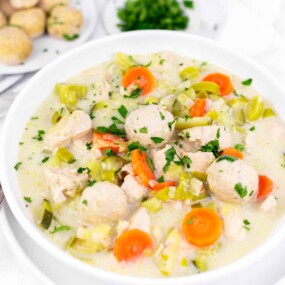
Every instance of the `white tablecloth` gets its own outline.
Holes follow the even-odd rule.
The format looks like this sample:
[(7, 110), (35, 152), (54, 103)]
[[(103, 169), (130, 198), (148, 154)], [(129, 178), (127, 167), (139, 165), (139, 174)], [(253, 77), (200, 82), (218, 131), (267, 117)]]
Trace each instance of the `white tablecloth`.
[[(285, 83), (285, 16), (285, 0), (229, 0), (228, 19), (224, 26), (220, 27), (221, 31), (216, 39), (220, 43), (225, 46), (238, 50), (253, 57), (263, 64), (277, 76), (281, 80)], [(0, 227), (0, 284), (7, 285), (13, 284), (22, 285), (36, 285), (43, 283), (29, 271), (23, 263), (19, 263), (9, 248), (7, 243), (4, 239), (2, 230)], [(14, 98), (10, 96), (0, 95), (0, 108), (8, 108)], [(92, 38), (98, 38), (106, 35), (100, 20)], [(102, 14), (102, 10), (107, 0), (97, 0), (100, 17)], [(207, 3), (212, 0), (199, 0), (204, 4), (204, 8), (207, 9)], [(0, 130), (4, 120), (0, 119)], [(201, 20), (206, 21), (213, 20), (208, 18)], [(220, 0), (222, 2), (228, 0)]]

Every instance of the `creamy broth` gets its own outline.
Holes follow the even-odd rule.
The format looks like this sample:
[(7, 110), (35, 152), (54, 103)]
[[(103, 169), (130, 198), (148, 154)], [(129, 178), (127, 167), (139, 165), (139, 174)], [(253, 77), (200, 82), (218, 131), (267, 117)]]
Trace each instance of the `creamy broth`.
[[(246, 255), (263, 242), (278, 225), (285, 210), (285, 157), (285, 125), (275, 114), (271, 106), (249, 83), (216, 66), (166, 52), (156, 54), (127, 56), (122, 53), (100, 65), (82, 72), (66, 81), (63, 86), (72, 86), (66, 92), (77, 96), (77, 104), (67, 104), (60, 90), (55, 89), (38, 108), (26, 126), (19, 148), (18, 173), (24, 200), (35, 222), (55, 244), (72, 255), (97, 267), (122, 274), (151, 277), (187, 275), (222, 267)], [(198, 215), (185, 222), (187, 230), (182, 227), (183, 221), (189, 212), (201, 209), (211, 212), (220, 222), (221, 234), (199, 246), (187, 234), (195, 225)], [(151, 239), (153, 245), (136, 257), (126, 260), (113, 252), (123, 234), (137, 228)], [(122, 79), (134, 65), (146, 68), (154, 79), (152, 90), (144, 94), (146, 86), (131, 84), (124, 89)], [(71, 128), (62, 132), (65, 142), (58, 143), (59, 137), (55, 130), (62, 121), (76, 113), (79, 109), (91, 118), (91, 127), (82, 134), (68, 134), (76, 131), (80, 118), (76, 117)], [(131, 153), (139, 146), (138, 154), (144, 153), (152, 160), (155, 170), (147, 164), (154, 178), (149, 180), (147, 187), (135, 167)], [(226, 95), (221, 96), (221, 88), (218, 84), (194, 89), (195, 85), (208, 75), (215, 73), (220, 73), (228, 76), (233, 87)], [(189, 126), (191, 111), (200, 98), (205, 104), (201, 120)], [(273, 188), (262, 197), (257, 175), (265, 176), (273, 182)], [(92, 194), (100, 192), (100, 181), (109, 181), (101, 187), (112, 193), (114, 183), (120, 188), (104, 200), (105, 192), (94, 198)], [(176, 150), (175, 157), (170, 162), (170, 170), (161, 169), (167, 162), (165, 154), (170, 148)], [(106, 168), (109, 157), (119, 157), (120, 169)], [(106, 139), (102, 134), (112, 132), (118, 135), (118, 130), (128, 131), (124, 139), (113, 137)], [(163, 179), (174, 184), (156, 191), (150, 190)], [(207, 143), (199, 144), (203, 138), (194, 139), (196, 128), (206, 130), (203, 136)], [(218, 153), (215, 157), (208, 144), (214, 140), (219, 142)], [(221, 153), (226, 149), (235, 148), (243, 158)], [(94, 173), (90, 161), (96, 162), (100, 167), (100, 180)], [(214, 138), (209, 140), (207, 132), (217, 125), (219, 129)], [(132, 121), (132, 113), (143, 121), (147, 127), (135, 129), (141, 123)], [(169, 119), (168, 128), (152, 129), (152, 125), (162, 124)], [(74, 157), (66, 163), (67, 155), (57, 151), (63, 148)], [(148, 121), (159, 111), (162, 122)], [(161, 134), (165, 130), (166, 136), (153, 135), (151, 141), (147, 134), (152, 131)], [(248, 177), (241, 167), (247, 167), (254, 177)], [(103, 199), (103, 213), (95, 207), (101, 207), (96, 199)], [(207, 166), (193, 168), (205, 159)], [(85, 86), (76, 94), (74, 86)], [(178, 194), (177, 189), (183, 189), (183, 199)], [(259, 107), (252, 103), (257, 95)], [(117, 128), (114, 132), (109, 128), (113, 123)], [(217, 95), (213, 90), (216, 86), (220, 88)], [(235, 174), (241, 176), (241, 181), (236, 181)], [(136, 147), (130, 148), (130, 144), (137, 141)], [(180, 119), (171, 121), (172, 114)], [(189, 66), (193, 67), (188, 73), (184, 70)], [(126, 173), (131, 181), (127, 186)], [(143, 139), (134, 139), (139, 133)], [(192, 157), (198, 150), (200, 156)], [(181, 121), (188, 126), (181, 128)], [(66, 170), (64, 179), (59, 177)], [(122, 112), (122, 105), (128, 114)], [(91, 137), (93, 132), (100, 135)], [(43, 217), (48, 212), (53, 215)], [(144, 160), (140, 157), (139, 164)], [(217, 188), (214, 183), (220, 183)], [(136, 217), (139, 210), (141, 215)]]

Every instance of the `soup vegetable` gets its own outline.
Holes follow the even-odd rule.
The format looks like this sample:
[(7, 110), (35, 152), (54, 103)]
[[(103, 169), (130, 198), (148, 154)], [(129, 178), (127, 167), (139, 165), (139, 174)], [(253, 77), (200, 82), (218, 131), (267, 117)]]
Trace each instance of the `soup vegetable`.
[(221, 267), (245, 255), (265, 240), (278, 223), (284, 212), (285, 192), (284, 169), (285, 127), (270, 105), (251, 85), (253, 79), (241, 79), (211, 64), (183, 57), (167, 52), (160, 52), (155, 54), (130, 56), (119, 52), (107, 62), (82, 72), (65, 82), (56, 83), (54, 90), (41, 105), (26, 126), (19, 148), (19, 160), (15, 166), (22, 187), (24, 202), (41, 230), (58, 246), (72, 255), (97, 267), (123, 274), (154, 277), (188, 275)]

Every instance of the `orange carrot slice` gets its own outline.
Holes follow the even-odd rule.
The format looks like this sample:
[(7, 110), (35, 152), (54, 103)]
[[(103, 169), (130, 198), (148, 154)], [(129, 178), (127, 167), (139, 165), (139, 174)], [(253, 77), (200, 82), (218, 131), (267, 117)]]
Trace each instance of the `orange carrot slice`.
[(127, 142), (126, 142), (121, 138), (115, 135), (108, 133), (104, 134), (96, 132), (94, 133), (93, 134), (93, 141), (92, 145), (96, 147), (102, 151), (104, 151), (108, 149), (113, 149), (111, 150), (117, 153), (120, 152), (125, 152), (127, 149)]
[(152, 250), (153, 246), (153, 243), (151, 237), (146, 233), (145, 232), (138, 229), (134, 229), (125, 232), (116, 240), (114, 248), (114, 254), (118, 261), (130, 261), (135, 260), (142, 256), (144, 252), (148, 249)]
[(134, 171), (139, 177), (141, 181), (144, 185), (148, 187), (149, 185), (149, 181), (151, 180), (155, 180), (155, 178), (154, 174), (151, 169), (147, 161), (147, 154), (144, 152), (137, 149), (131, 152), (131, 160)]
[(221, 155), (226, 155), (238, 158), (239, 159), (243, 159), (244, 157), (243, 153), (234, 148), (231, 147), (229, 148), (224, 149), (221, 153)]
[(190, 110), (190, 116), (193, 117), (203, 117), (205, 113), (206, 103), (206, 99), (202, 98), (200, 98), (195, 100)]
[(259, 178), (259, 188), (257, 197), (260, 198), (262, 198), (268, 196), (273, 190), (273, 183), (271, 179), (264, 175), (260, 175)]
[(125, 74), (122, 80), (122, 86), (126, 88), (132, 84), (136, 85), (137, 86), (142, 89), (142, 95), (146, 95), (151, 92), (154, 88), (155, 84), (155, 80), (153, 75), (149, 70), (149, 69), (145, 67), (138, 66), (136, 67), (130, 68)]
[(165, 181), (167, 182), (162, 182), (154, 185), (152, 189), (152, 190), (157, 191), (158, 191), (166, 187), (173, 186), (177, 185), (176, 184), (175, 181)]
[(213, 211), (209, 209), (205, 208), (198, 208), (193, 210), (185, 216), (182, 225), (182, 230), (188, 242), (198, 247), (202, 247), (212, 245), (221, 236), (222, 232), (222, 227), (223, 223), (219, 216)]
[(233, 86), (229, 76), (219, 73), (211, 73), (213, 74), (209, 74), (202, 80), (204, 81), (208, 81), (213, 82), (219, 85), (220, 87), (220, 94), (221, 96), (225, 96), (229, 94), (233, 91)]

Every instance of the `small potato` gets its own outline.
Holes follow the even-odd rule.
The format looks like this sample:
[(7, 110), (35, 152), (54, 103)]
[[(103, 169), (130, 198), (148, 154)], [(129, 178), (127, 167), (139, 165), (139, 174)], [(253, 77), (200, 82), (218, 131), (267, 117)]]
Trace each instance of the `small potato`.
[(51, 11), (51, 15), (48, 19), (48, 33), (53, 36), (59, 38), (68, 40), (72, 40), (78, 37), (81, 28), (83, 23), (83, 17), (81, 11), (71, 7), (61, 6), (57, 6)]
[(0, 10), (0, 28), (1, 28), (7, 24), (7, 21), (5, 16)]
[(9, 17), (17, 10), (13, 8), (10, 3), (9, 0), (0, 0), (0, 11), (7, 17)]
[(40, 0), (39, 3), (39, 7), (40, 7), (46, 11), (47, 12), (51, 11), (51, 9), (52, 9), (56, 6), (62, 4), (60, 5), (64, 5), (68, 6), (69, 4), (69, 0)]
[(10, 4), (11, 4), (13, 8), (18, 9), (24, 9), (33, 7), (38, 4), (39, 0), (10, 0)]
[(12, 26), (6, 26), (0, 30), (0, 62), (10, 65), (16, 65), (24, 62), (28, 58), (32, 51), (32, 42), (30, 38), (25, 31), (20, 28)]
[(24, 10), (23, 10), (16, 12), (11, 16), (10, 20), (10, 24), (18, 26), (25, 30), (30, 37), (35, 38), (40, 36), (44, 33), (45, 27), (46, 16), (43, 10), (39, 8), (32, 8)]

